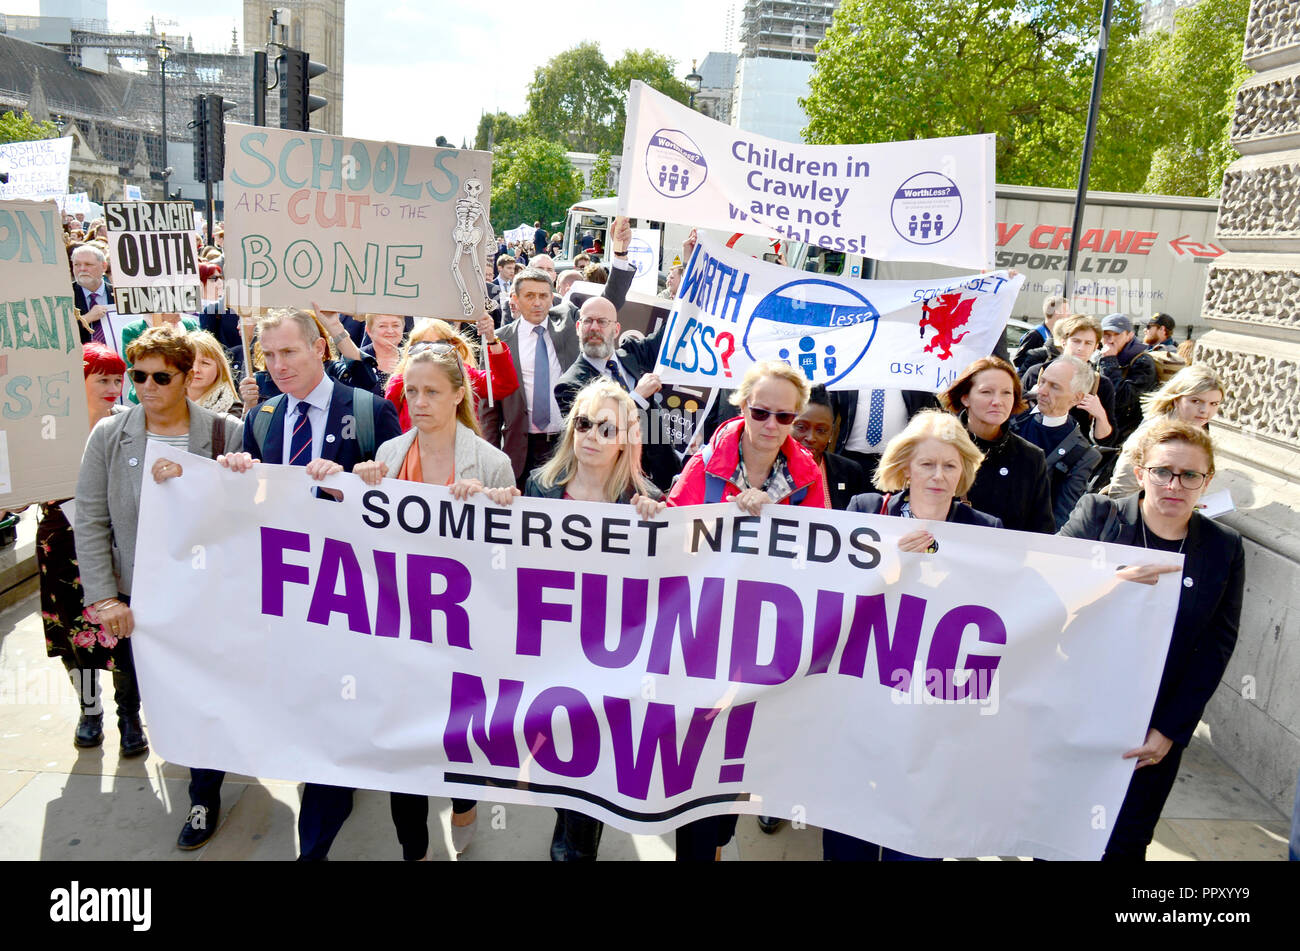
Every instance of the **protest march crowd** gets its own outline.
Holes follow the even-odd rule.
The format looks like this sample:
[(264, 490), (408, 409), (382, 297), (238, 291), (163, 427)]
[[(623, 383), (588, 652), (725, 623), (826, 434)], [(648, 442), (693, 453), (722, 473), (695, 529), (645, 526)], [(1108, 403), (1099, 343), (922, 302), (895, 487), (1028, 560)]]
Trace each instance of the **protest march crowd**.
[[(147, 439), (213, 459), (232, 472), (248, 472), (256, 461), (304, 467), (312, 480), (350, 471), (372, 486), (387, 477), (448, 487), (457, 500), (482, 494), (503, 507), (519, 496), (628, 504), (644, 519), (667, 507), (731, 502), (751, 516), (783, 504), (914, 519), (898, 546), (909, 553), (935, 551), (933, 523), (946, 522), (1089, 539), (1183, 554), (1182, 585), (1173, 635), (1144, 742), (1122, 754), (1136, 765), (1104, 858), (1142, 860), (1187, 745), (1235, 647), (1245, 577), (1242, 538), (1197, 510), (1216, 468), (1208, 426), (1229, 393), (1187, 346), (1173, 354), (1173, 319), (1158, 313), (1141, 329), (1124, 313), (1097, 318), (1074, 313), (1067, 298), (1045, 299), (1042, 320), (1009, 356), (992, 353), (969, 364), (944, 391), (866, 389), (826, 391), (785, 361), (756, 362), (732, 390), (716, 391), (685, 450), (666, 441), (648, 416), (661, 383), (655, 372), (663, 324), (647, 337), (624, 335), (619, 319), (631, 282), (628, 219), (614, 220), (605, 247), (587, 237), (574, 267), (557, 274), (553, 253), (560, 243), (539, 227), (532, 242), (493, 241), (486, 256), (485, 311), (471, 320), (330, 312), (305, 299), (301, 307), (254, 312), (225, 306), (221, 227), (211, 247), (198, 246), (203, 305), (198, 313), (141, 316), (116, 336), (103, 331), (114, 292), (102, 225), (67, 216), (65, 234), (84, 346), (85, 393), (92, 427), (81, 466), (72, 522), (57, 499), (40, 506), (38, 552), (47, 652), (65, 665), (82, 703), (76, 746), (104, 743), (102, 670), (111, 671), (122, 755), (148, 751), (131, 649), (134, 551)], [(301, 860), (323, 860), (352, 808), (354, 789), (306, 783), (298, 818)], [(218, 828), (224, 772), (192, 763), (189, 810), (177, 846), (198, 849)], [(603, 825), (579, 811), (558, 809), (549, 855), (559, 862), (596, 858)], [(392, 818), (405, 860), (423, 859), (429, 850), (427, 797), (392, 792)], [(735, 831), (737, 816), (698, 819), (676, 829), (677, 860), (713, 860)], [(822, 845), (827, 859), (920, 859), (825, 828)], [(478, 816), (475, 801), (455, 799), (451, 833), (456, 852), (469, 848)], [(1149, 584), (1176, 568), (1128, 567), (1119, 572), (1126, 583)], [(185, 477), (181, 462), (161, 458), (146, 476), (157, 481)], [(577, 278), (604, 284), (603, 293), (576, 304), (568, 291)], [(776, 831), (780, 817), (759, 817), (764, 832)], [(693, 231), (680, 256), (688, 262), (696, 239)]]

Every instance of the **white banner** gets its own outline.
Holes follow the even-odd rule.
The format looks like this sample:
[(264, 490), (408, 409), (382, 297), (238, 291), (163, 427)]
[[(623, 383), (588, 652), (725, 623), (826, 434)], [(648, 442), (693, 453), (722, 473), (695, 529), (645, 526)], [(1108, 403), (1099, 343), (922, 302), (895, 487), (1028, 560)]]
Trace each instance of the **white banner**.
[(664, 382), (734, 388), (752, 363), (779, 359), (801, 370), (811, 383), (834, 389), (889, 388), (941, 392), (974, 360), (990, 354), (1003, 331), (1024, 278), (1004, 271), (916, 281), (868, 281), (795, 271), (701, 239), (687, 264), (660, 349), (656, 371)]
[(8, 184), (0, 184), (0, 199), (29, 199), (34, 200), (57, 199), (67, 194), (72, 138), (67, 137), (0, 144), (0, 170), (9, 173)]
[(628, 250), (628, 261), (636, 271), (631, 287), (632, 290), (653, 296), (658, 293), (659, 261), (662, 231), (658, 229), (644, 228), (634, 228), (632, 232)]
[(755, 520), (729, 504), (670, 510), (652, 523), (639, 522), (630, 507), (520, 498), (509, 509), (453, 501), (445, 488), (390, 480), (371, 490), (350, 474), (328, 480), (346, 496), (341, 503), (313, 498), (302, 469), (261, 464), (243, 476), (151, 441), (143, 465), (164, 456), (182, 462), (185, 475), (160, 485), (144, 480), (137, 542), (134, 651), (155, 750), (172, 762), (338, 785), (575, 808), (630, 831), (656, 834), (701, 816), (731, 812), (793, 816), (914, 854), (933, 856), (1011, 855), (1096, 859), (1103, 849), (1134, 767), (1121, 753), (1142, 743), (1162, 669), (1180, 587), (1176, 573), (1151, 586), (1115, 580), (1118, 564), (1180, 564), (1180, 555), (945, 523), (930, 526), (940, 546), (936, 555), (901, 554), (896, 543), (911, 523), (886, 517), (782, 506)]
[(694, 111), (636, 80), (629, 92), (618, 214), (756, 235), (777, 236), (881, 260), (923, 261), (977, 269), (993, 267), (995, 214), (994, 135), (990, 134), (872, 144), (816, 146), (784, 142), (736, 129)]
[(162, 313), (197, 313), (202, 307), (202, 293), (195, 242), (195, 211), (192, 203), (185, 201), (164, 202), (110, 201), (104, 205), (113, 269), (116, 310), (123, 315)]
[(76, 192), (55, 198), (61, 212), (65, 214), (74, 215), (79, 213), (88, 218), (90, 218), (91, 206), (87, 192)]

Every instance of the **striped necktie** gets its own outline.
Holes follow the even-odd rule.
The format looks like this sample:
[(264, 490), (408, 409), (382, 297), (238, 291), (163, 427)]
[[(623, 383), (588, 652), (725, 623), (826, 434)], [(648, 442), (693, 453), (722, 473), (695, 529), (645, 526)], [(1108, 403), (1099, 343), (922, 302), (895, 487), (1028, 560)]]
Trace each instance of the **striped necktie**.
[(308, 414), (310, 406), (306, 401), (299, 401), (296, 411), (297, 418), (292, 432), (288, 465), (305, 465), (312, 460), (312, 430)]
[[(106, 344), (106, 340), (103, 327), (103, 320), (93, 322), (91, 333), (92, 341), (102, 344)], [(98, 305), (99, 291), (94, 292), (85, 292), (88, 311)]]

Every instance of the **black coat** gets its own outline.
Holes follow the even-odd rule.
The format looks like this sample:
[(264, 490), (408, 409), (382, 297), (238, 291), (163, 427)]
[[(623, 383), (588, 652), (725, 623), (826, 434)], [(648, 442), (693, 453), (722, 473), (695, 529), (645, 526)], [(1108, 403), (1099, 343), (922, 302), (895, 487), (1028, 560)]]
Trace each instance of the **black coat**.
[(834, 453), (826, 452), (822, 456), (825, 469), (826, 486), (830, 499), (832, 509), (845, 510), (855, 496), (869, 491), (870, 486), (865, 472), (857, 462)]
[[(75, 307), (77, 312), (83, 315), (87, 313), (90, 309), (87, 305), (86, 293), (82, 287), (74, 281), (72, 287)], [(92, 333), (87, 331), (83, 325), (78, 322), (81, 340), (83, 344), (92, 341)], [(103, 288), (109, 300), (113, 300), (113, 289), (111, 283), (104, 278)], [(110, 343), (110, 348), (114, 345)]]
[(1141, 397), (1158, 386), (1158, 375), (1154, 359), (1146, 350), (1140, 338), (1134, 337), (1116, 357), (1102, 357), (1099, 362), (1100, 372), (1109, 379), (1114, 388), (1114, 413), (1111, 418), (1116, 431), (1112, 444), (1120, 446), (1142, 421)]
[[(1017, 436), (1007, 424), (999, 438), (989, 442), (971, 433), (975, 445), (986, 455), (966, 496), (966, 501), (976, 510), (998, 517), (1005, 528), (1053, 535), (1057, 530), (1052, 511), (1049, 478), (1043, 452), (1038, 447)], [(967, 424), (967, 412), (959, 414), (963, 424)]]
[[(1054, 522), (1058, 529), (1066, 524), (1078, 501), (1085, 492), (1090, 478), (1102, 459), (1102, 454), (1090, 441), (1076, 422), (1072, 430), (1054, 447), (1049, 447), (1044, 453), (1047, 464)], [(1021, 425), (1032, 415), (1032, 410), (1011, 419), (1011, 428), (1018, 433)]]
[[(662, 491), (668, 491), (675, 476), (681, 471), (682, 463), (671, 443), (665, 441), (659, 413), (662, 397), (657, 393), (649, 402), (649, 408), (640, 410), (642, 439), (642, 468), (649, 479)], [(615, 352), (630, 387), (634, 387), (642, 375), (653, 372), (667, 321), (662, 321), (654, 334), (642, 340), (632, 340)], [(603, 374), (580, 353), (553, 386), (556, 401), (561, 411), (566, 417), (580, 390)]]
[[(847, 506), (847, 511), (898, 516), (908, 493), (904, 492), (890, 493), (887, 505), (883, 494), (876, 492), (868, 492), (854, 497)], [(954, 499), (951, 505), (948, 516), (944, 521), (994, 528), (1003, 528), (1002, 522), (997, 517), (978, 511), (966, 504)], [(886, 506), (882, 514), (882, 505)]]
[(243, 377), (243, 348), (240, 330), (240, 316), (225, 306), (224, 299), (206, 305), (198, 315), (200, 329), (211, 333), (221, 345), (226, 352), (236, 383)]
[[(1186, 746), (1206, 706), (1222, 678), (1237, 641), (1244, 586), (1244, 548), (1240, 534), (1195, 512), (1189, 523), (1184, 548), (1183, 578), (1172, 636), (1149, 725), (1176, 743)], [(1082, 498), (1059, 535), (1142, 547), (1141, 494), (1117, 501), (1096, 494)], [(1151, 633), (1145, 619), (1135, 618), (1134, 636)]]
[[(1112, 434), (1102, 439), (1095, 439), (1095, 444), (1104, 446), (1117, 445), (1115, 438), (1118, 431), (1118, 426), (1115, 408), (1115, 393), (1114, 386), (1109, 378), (1102, 374), (1096, 373), (1096, 387), (1095, 392), (1112, 427)], [(1022, 385), (1026, 394), (1035, 389), (1042, 370), (1046, 366), (1045, 362), (1028, 366), (1022, 377)], [(1070, 416), (1076, 420), (1085, 434), (1091, 438), (1095, 421), (1085, 409), (1075, 407), (1070, 410)]]

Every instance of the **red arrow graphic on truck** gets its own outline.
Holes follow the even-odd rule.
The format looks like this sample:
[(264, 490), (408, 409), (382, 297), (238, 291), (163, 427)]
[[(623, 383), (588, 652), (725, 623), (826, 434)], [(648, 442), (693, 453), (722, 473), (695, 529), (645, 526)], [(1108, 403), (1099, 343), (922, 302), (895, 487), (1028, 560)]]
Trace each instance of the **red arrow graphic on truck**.
[(1189, 240), (1189, 235), (1183, 235), (1170, 241), (1170, 246), (1180, 256), (1187, 254), (1194, 257), (1202, 257), (1215, 258), (1227, 252), (1212, 243), (1207, 246), (1195, 241)]

